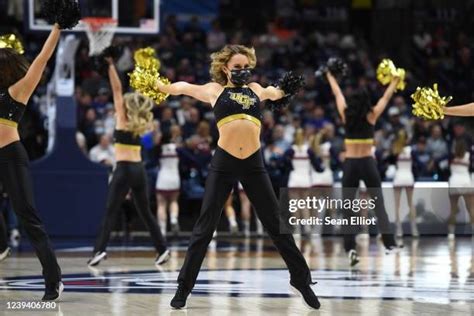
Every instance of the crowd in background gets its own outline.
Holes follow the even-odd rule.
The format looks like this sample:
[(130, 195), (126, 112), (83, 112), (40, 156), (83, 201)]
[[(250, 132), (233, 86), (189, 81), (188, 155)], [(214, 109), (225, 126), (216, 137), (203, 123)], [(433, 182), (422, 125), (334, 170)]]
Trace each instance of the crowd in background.
[[(224, 28), (219, 17), (212, 22), (209, 30), (204, 29), (198, 17), (194, 17), (182, 27), (174, 16), (167, 16), (159, 35), (150, 37), (115, 36), (114, 44), (124, 46), (123, 54), (116, 62), (126, 91), (128, 84), (127, 74), (133, 67), (133, 53), (135, 49), (147, 46), (155, 48), (162, 65), (161, 73), (173, 82), (182, 80), (190, 83), (203, 84), (210, 80), (209, 72), (210, 54), (227, 44), (243, 44), (255, 47), (258, 63), (253, 72), (253, 80), (265, 86), (274, 83), (285, 72), (289, 70), (306, 75), (306, 85), (294, 99), (289, 107), (279, 112), (271, 112), (263, 102), (262, 145), (271, 152), (284, 152), (294, 143), (294, 131), (300, 127), (304, 129), (307, 139), (324, 129), (324, 140), (331, 143), (331, 163), (336, 179), (340, 177), (344, 130), (327, 83), (314, 75), (315, 70), (331, 56), (341, 57), (349, 64), (350, 74), (341, 84), (346, 95), (361, 87), (367, 88), (374, 102), (383, 94), (384, 88), (376, 79), (376, 67), (382, 57), (391, 57), (391, 52), (374, 55), (370, 41), (359, 33), (320, 31), (307, 24), (294, 23), (296, 11), (282, 7), (278, 17), (262, 16), (265, 27), (263, 31), (251, 32), (244, 27), (240, 28), (238, 18), (232, 28)], [(473, 148), (472, 137), (465, 121), (450, 119), (435, 122), (423, 121), (412, 116), (410, 95), (418, 83), (439, 83), (442, 94), (452, 94), (456, 104), (474, 100), (474, 72), (472, 50), (472, 40), (467, 33), (441, 27), (430, 29), (420, 25), (410, 39), (412, 66), (408, 71), (408, 86), (406, 90), (396, 94), (376, 126), (376, 156), (382, 177), (390, 181), (389, 166), (395, 164), (393, 145), (401, 129), (405, 130), (413, 150), (413, 171), (418, 181), (446, 181), (449, 176), (449, 163), (455, 140), (466, 142), (466, 148)], [(155, 129), (143, 137), (143, 156), (148, 170), (159, 170), (160, 141), (173, 133), (173, 139), (190, 154), (180, 161), (180, 174), (184, 179), (193, 177), (196, 172), (205, 178), (205, 169), (217, 142), (218, 133), (211, 107), (190, 97), (170, 97), (154, 109)], [(99, 75), (88, 53), (88, 42), (84, 35), (76, 57), (76, 85), (75, 96), (78, 112), (78, 143), (81, 149), (91, 160), (111, 167), (115, 164), (112, 139), (115, 122), (112, 95), (107, 79)], [(22, 137), (32, 160), (44, 154), (47, 142), (46, 117), (44, 102), (45, 85), (38, 87), (21, 128)], [(34, 56), (44, 42), (40, 40), (25, 41), (27, 55)], [(267, 161), (271, 172), (278, 173), (278, 167)]]
[[(351, 34), (310, 32), (287, 26), (283, 17), (276, 21), (268, 21), (267, 31), (260, 34), (252, 34), (238, 31), (228, 32), (222, 30), (218, 20), (213, 21), (210, 31), (206, 32), (200, 25), (197, 16), (181, 29), (175, 19), (172, 15), (166, 21), (161, 34), (156, 37), (136, 40), (116, 39), (116, 43), (127, 46), (117, 65), (122, 74), (123, 83), (127, 84), (127, 72), (133, 68), (133, 50), (147, 45), (155, 48), (162, 65), (162, 73), (173, 82), (182, 80), (187, 82), (201, 84), (209, 81), (209, 55), (227, 43), (240, 43), (255, 47), (258, 59), (253, 79), (265, 86), (274, 83), (287, 69), (305, 74), (306, 84), (288, 108), (280, 112), (272, 112), (263, 104), (264, 114), (262, 141), (264, 146), (272, 145), (279, 147), (283, 152), (291, 146), (295, 129), (302, 126), (308, 138), (326, 127), (330, 132), (324, 134), (332, 144), (334, 153), (332, 164), (336, 175), (340, 168), (339, 154), (343, 149), (344, 130), (335, 108), (334, 100), (326, 82), (314, 76), (314, 71), (331, 56), (341, 56), (350, 66), (350, 75), (342, 83), (344, 93), (349, 94), (355, 89), (364, 87), (369, 90), (374, 102), (382, 95), (384, 88), (375, 78), (376, 67), (381, 58), (391, 54), (373, 56), (366, 40)], [(418, 180), (446, 181), (449, 175), (449, 161), (455, 139), (463, 139), (469, 148), (471, 144), (471, 137), (464, 121), (449, 120), (430, 122), (415, 118), (411, 114), (410, 94), (415, 88), (414, 82), (438, 82), (443, 92), (448, 91), (455, 96), (455, 102), (467, 102), (473, 99), (474, 73), (472, 65), (471, 47), (467, 34), (461, 32), (454, 38), (445, 33), (441, 27), (431, 32), (424, 30), (412, 35), (412, 54), (417, 68), (408, 69), (408, 88), (394, 97), (376, 128), (376, 155), (382, 176), (389, 181), (390, 175), (385, 172), (394, 161), (392, 147), (399, 130), (403, 128), (407, 132), (414, 151), (414, 173)], [(88, 55), (87, 43), (83, 42), (76, 57), (78, 67), (76, 97), (79, 109), (79, 130), (85, 138), (85, 151), (102, 149), (107, 153), (114, 124), (113, 108), (106, 78), (102, 78), (96, 73)], [(157, 165), (160, 136), (168, 133), (173, 126), (179, 126), (182, 144), (193, 147), (197, 143), (206, 150), (215, 147), (218, 134), (210, 106), (187, 97), (172, 97), (155, 108), (156, 130), (144, 138), (145, 158), (149, 166)], [(429, 76), (429, 80), (417, 76)], [(93, 159), (98, 159), (94, 152)]]

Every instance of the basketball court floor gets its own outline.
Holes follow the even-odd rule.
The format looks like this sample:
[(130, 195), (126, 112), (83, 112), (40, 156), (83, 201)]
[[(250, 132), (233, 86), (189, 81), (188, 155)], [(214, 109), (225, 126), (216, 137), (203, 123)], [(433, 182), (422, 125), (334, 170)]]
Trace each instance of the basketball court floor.
[[(33, 312), (39, 315), (265, 315), (474, 315), (474, 240), (469, 237), (458, 237), (454, 242), (442, 237), (428, 237), (404, 240), (404, 247), (399, 254), (386, 255), (380, 242), (373, 237), (369, 239), (360, 236), (358, 241), (361, 261), (356, 269), (350, 269), (342, 245), (342, 240), (335, 237), (314, 239), (310, 241), (297, 240), (312, 270), (313, 279), (319, 283), (312, 287), (320, 297), (323, 307), (318, 311), (311, 311), (303, 305), (301, 299), (293, 294), (288, 286), (288, 273), (283, 262), (268, 239), (228, 238), (219, 237), (210, 244), (207, 256), (192, 295), (189, 299), (187, 310), (175, 311), (168, 306), (176, 287), (176, 278), (184, 258), (187, 239), (172, 241), (173, 258), (159, 269), (154, 266), (154, 252), (147, 244), (134, 243), (126, 246), (114, 244), (108, 249), (109, 257), (95, 269), (88, 268), (85, 264), (92, 249), (85, 245), (71, 245), (56, 242), (57, 253), (63, 270), (64, 291), (57, 311)], [(39, 263), (31, 251), (16, 253), (0, 264), (0, 284), (1, 310), (7, 314), (5, 306), (7, 301), (39, 300), (42, 296), (43, 286)], [(12, 311), (15, 316), (27, 312)]]

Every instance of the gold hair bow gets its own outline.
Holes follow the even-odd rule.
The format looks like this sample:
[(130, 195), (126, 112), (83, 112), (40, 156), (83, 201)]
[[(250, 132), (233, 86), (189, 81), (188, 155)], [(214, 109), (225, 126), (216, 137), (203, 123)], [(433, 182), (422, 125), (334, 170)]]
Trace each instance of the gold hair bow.
[(130, 78), (130, 86), (135, 89), (135, 90), (152, 99), (158, 104), (164, 101), (169, 95), (158, 90), (157, 91), (156, 84), (158, 80), (164, 84), (170, 84), (170, 81), (166, 77), (160, 76), (159, 70), (161, 65), (160, 60), (155, 57), (155, 50), (149, 46), (145, 48), (139, 49), (134, 53), (135, 67), (133, 71), (128, 74)]
[(383, 59), (378, 66), (377, 71), (377, 77), (378, 81), (384, 85), (388, 85), (392, 81), (394, 77), (400, 77), (400, 80), (396, 88), (398, 90), (404, 90), (406, 86), (406, 80), (405, 82), (406, 73), (405, 69), (401, 68), (396, 68), (396, 67), (392, 60), (388, 59)]
[(0, 48), (10, 48), (14, 49), (17, 53), (22, 54), (24, 53), (24, 49), (22, 44), (15, 34), (8, 34), (6, 35), (0, 36)]
[(413, 107), (412, 112), (415, 116), (421, 117), (428, 120), (436, 120), (444, 118), (444, 107), (452, 100), (452, 96), (446, 97), (440, 97), (438, 90), (438, 84), (434, 84), (432, 89), (429, 87), (418, 88), (411, 96), (411, 97), (415, 102), (412, 107)]

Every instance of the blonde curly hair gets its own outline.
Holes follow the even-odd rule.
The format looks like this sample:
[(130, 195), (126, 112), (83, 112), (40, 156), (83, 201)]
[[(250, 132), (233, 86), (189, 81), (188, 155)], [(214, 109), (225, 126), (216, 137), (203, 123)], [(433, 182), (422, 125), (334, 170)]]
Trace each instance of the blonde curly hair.
[(213, 81), (218, 83), (222, 85), (226, 85), (228, 81), (227, 76), (223, 70), (223, 68), (229, 61), (234, 55), (240, 54), (244, 55), (248, 58), (250, 67), (255, 68), (257, 60), (255, 50), (253, 47), (251, 48), (241, 45), (226, 45), (219, 51), (211, 54), (211, 58), (210, 75)]
[(151, 111), (154, 105), (154, 103), (150, 98), (146, 97), (141, 94), (136, 92), (124, 94), (124, 103), (126, 111), (126, 115), (127, 119), (126, 129), (132, 132), (137, 136), (141, 136), (150, 130), (152, 125), (153, 119), (153, 115)]

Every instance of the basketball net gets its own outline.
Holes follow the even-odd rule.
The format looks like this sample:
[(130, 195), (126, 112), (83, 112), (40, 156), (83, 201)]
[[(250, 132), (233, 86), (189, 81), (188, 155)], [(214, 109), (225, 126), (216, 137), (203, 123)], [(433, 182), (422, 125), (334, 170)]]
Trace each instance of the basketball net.
[(89, 41), (89, 56), (94, 56), (98, 55), (106, 48), (110, 46), (116, 29), (117, 24), (117, 20), (112, 18), (96, 17), (88, 17), (82, 19), (81, 22), (85, 27), (87, 36)]

